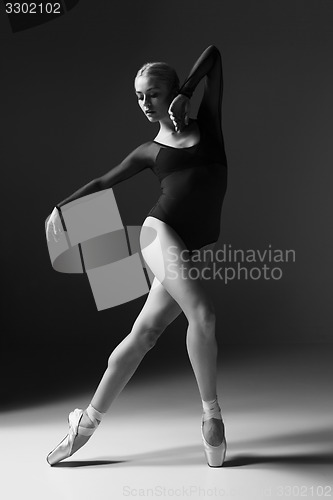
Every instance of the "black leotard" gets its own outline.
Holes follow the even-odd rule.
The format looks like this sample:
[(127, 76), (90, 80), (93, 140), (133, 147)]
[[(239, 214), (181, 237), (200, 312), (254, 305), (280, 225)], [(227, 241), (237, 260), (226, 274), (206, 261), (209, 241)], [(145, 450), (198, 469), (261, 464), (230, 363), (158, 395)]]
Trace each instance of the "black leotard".
[(179, 92), (190, 97), (199, 81), (206, 75), (204, 93), (198, 112), (197, 121), (200, 132), (200, 140), (196, 145), (185, 148), (177, 148), (165, 145), (155, 141), (146, 142), (134, 150), (118, 165), (103, 176), (94, 180), (57, 205), (59, 207), (73, 200), (97, 191), (109, 188), (147, 168), (151, 168), (160, 181), (162, 192), (155, 206), (149, 211), (148, 215), (158, 218), (172, 227), (183, 241), (186, 247), (191, 251), (217, 241), (220, 230), (220, 221), (222, 205), (227, 185), (227, 162), (221, 125), (222, 79), (222, 67), (220, 53), (216, 47), (211, 46), (202, 53)]

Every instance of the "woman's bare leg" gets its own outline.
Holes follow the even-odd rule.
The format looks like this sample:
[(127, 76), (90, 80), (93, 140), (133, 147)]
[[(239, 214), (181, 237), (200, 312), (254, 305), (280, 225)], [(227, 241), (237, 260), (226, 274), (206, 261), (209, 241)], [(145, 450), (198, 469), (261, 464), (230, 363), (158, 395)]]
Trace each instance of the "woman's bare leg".
[[(180, 307), (160, 283), (155, 278), (145, 303), (133, 326), (131, 331), (118, 345), (110, 355), (107, 368), (100, 382), (92, 399), (91, 404), (94, 408), (100, 412), (106, 412), (114, 400), (119, 394), (133, 375), (145, 355), (155, 344), (158, 338), (168, 325), (182, 312)], [(73, 446), (73, 453), (85, 444), (90, 437), (78, 434), (76, 437)], [(93, 427), (93, 424), (85, 411), (80, 423), (85, 427)]]
[[(187, 256), (184, 244), (175, 231), (168, 225), (154, 218), (148, 218), (147, 222), (151, 227), (143, 226), (140, 239), (143, 257), (154, 274), (182, 309), (188, 320), (187, 345), (189, 356), (195, 375), (202, 400), (207, 401), (215, 399), (216, 395), (216, 373), (217, 345), (215, 335), (215, 314), (213, 305), (199, 279), (192, 279), (187, 276), (194, 263), (185, 260)], [(204, 423), (204, 432), (206, 440), (213, 445), (217, 445), (221, 443), (223, 436), (223, 426), (220, 420), (213, 418)]]
[[(201, 284), (198, 280), (184, 279), (180, 272), (180, 264), (188, 270), (194, 265), (190, 262), (185, 264), (178, 253), (185, 248), (178, 236), (169, 226), (156, 219), (152, 219), (158, 224), (158, 230), (160, 246), (147, 248), (143, 227), (142, 246), (142, 253), (147, 263), (155, 275), (155, 279), (145, 304), (135, 322), (131, 331), (119, 345), (113, 351), (109, 359), (108, 366), (95, 393), (91, 402), (92, 406), (100, 412), (105, 412), (133, 375), (146, 353), (154, 346), (157, 339), (164, 330), (183, 310), (189, 322), (187, 333), (187, 346), (191, 363), (196, 377), (201, 398), (206, 401), (216, 398), (216, 364), (217, 348), (215, 336), (215, 316), (212, 304)], [(213, 418), (204, 423), (204, 432), (206, 440), (211, 444), (216, 445), (222, 441), (223, 433), (221, 421)], [(86, 443), (89, 437), (78, 434), (73, 444), (73, 453)], [(85, 411), (81, 421), (82, 427), (92, 427), (93, 425)], [(173, 245), (173, 254), (177, 256), (176, 262), (169, 259), (168, 249)], [(168, 268), (172, 264), (172, 270), (171, 277)], [(162, 267), (166, 272), (161, 272)]]

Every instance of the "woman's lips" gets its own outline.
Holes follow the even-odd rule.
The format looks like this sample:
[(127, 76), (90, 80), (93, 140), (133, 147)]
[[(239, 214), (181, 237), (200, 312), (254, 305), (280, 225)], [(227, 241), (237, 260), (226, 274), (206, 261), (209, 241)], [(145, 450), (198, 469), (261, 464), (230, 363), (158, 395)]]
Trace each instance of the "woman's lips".
[(147, 116), (149, 114), (153, 114), (156, 112), (154, 111), (148, 111), (146, 112)]

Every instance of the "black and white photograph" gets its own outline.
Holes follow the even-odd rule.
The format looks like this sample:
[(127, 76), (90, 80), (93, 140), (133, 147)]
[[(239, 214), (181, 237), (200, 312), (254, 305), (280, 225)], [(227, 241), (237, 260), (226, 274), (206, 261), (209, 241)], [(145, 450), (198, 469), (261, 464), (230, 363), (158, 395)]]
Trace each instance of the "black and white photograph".
[(333, 2), (329, 0), (158, 0), (5, 2), (0, 3), (2, 227), (2, 298), (0, 420), (2, 497), (7, 500), (104, 500), (132, 498), (258, 500), (289, 498), (333, 498), (333, 337), (332, 302), (333, 70)]

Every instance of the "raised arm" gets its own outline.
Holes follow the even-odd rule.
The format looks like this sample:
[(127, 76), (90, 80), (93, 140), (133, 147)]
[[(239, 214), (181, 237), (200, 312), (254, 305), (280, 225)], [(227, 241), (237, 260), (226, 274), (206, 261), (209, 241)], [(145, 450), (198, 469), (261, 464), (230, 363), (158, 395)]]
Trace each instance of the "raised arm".
[(197, 117), (199, 121), (204, 123), (206, 128), (221, 142), (223, 141), (221, 126), (221, 112), (223, 88), (223, 79), (221, 54), (216, 46), (210, 45), (200, 56), (194, 65), (185, 81), (179, 90), (179, 93), (191, 98), (199, 82), (204, 78), (204, 93), (199, 108)]
[(94, 179), (76, 191), (71, 195), (56, 205), (58, 208), (72, 201), (87, 195), (112, 187), (122, 181), (128, 179), (149, 166), (149, 159), (146, 152), (148, 143), (141, 145), (129, 154), (121, 163), (114, 167), (108, 172), (102, 176)]

